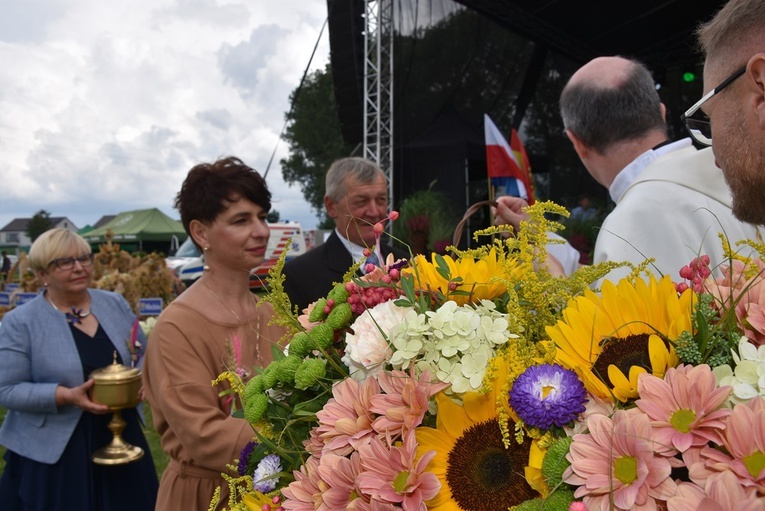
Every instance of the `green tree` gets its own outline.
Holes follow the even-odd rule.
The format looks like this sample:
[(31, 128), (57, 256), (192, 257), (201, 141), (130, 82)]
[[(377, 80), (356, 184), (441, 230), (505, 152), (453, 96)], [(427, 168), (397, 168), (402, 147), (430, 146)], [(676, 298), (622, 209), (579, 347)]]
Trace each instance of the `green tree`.
[(283, 178), (287, 183), (299, 185), (307, 202), (316, 213), (319, 219), (326, 223), (326, 217), (323, 206), (325, 188), (324, 178), (326, 170), (335, 159), (351, 154), (353, 147), (345, 143), (342, 136), (340, 124), (336, 111), (336, 103), (330, 66), (328, 63), (324, 70), (317, 70), (307, 77), (301, 88), (295, 89), (290, 96), (292, 109), (287, 115), (288, 125), (283, 138), (289, 143), (290, 153), (289, 157), (281, 160)]
[(53, 227), (53, 224), (50, 219), (50, 213), (44, 210), (40, 210), (32, 217), (27, 226), (26, 233), (33, 242), (43, 233)]
[(276, 210), (271, 209), (273, 210), (270, 210), (267, 216), (266, 221), (269, 223), (278, 223), (280, 219), (280, 213)]

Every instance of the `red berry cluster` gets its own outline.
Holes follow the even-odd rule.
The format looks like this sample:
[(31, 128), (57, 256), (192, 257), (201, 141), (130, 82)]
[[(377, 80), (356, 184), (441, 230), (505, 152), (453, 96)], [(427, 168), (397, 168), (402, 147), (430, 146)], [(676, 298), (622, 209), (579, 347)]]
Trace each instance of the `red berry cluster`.
[[(695, 258), (687, 265), (682, 267), (679, 273), (682, 278), (690, 282), (695, 292), (700, 293), (704, 291), (704, 281), (711, 275), (711, 271), (709, 267), (710, 263), (710, 259), (708, 255), (704, 255)], [(684, 282), (676, 284), (676, 290), (681, 293), (688, 289), (690, 286)]]
[[(364, 286), (359, 285), (354, 282), (345, 282), (345, 288), (350, 294), (348, 302), (354, 315), (361, 315), (364, 311), (384, 302), (397, 299), (401, 294), (400, 290), (396, 287), (392, 286), (382, 286), (378, 285)], [(381, 281), (386, 284), (391, 284), (393, 280), (392, 276), (390, 274), (382, 276)], [(396, 272), (398, 275), (398, 270), (391, 270), (391, 273)]]
[(281, 498), (277, 495), (272, 498), (273, 505), (267, 504), (263, 504), (261, 508), (262, 511), (285, 511), (284, 507), (280, 505), (281, 503)]

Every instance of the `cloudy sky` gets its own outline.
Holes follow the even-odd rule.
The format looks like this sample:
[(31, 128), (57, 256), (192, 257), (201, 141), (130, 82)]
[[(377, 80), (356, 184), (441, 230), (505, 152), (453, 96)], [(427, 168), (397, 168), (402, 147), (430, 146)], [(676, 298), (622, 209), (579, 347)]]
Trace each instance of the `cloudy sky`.
[(301, 222), (305, 228), (315, 228), (316, 216), (305, 203), (299, 189), (285, 185), (278, 161), (287, 155), (287, 143), (279, 140), (291, 91), (297, 87), (318, 39), (319, 46), (310, 69), (322, 68), (330, 57), (327, 30), (318, 38), (327, 14), (326, 0), (0, 0), (0, 228), (16, 217), (30, 217), (40, 209), (69, 218), (79, 227), (95, 223), (102, 215), (155, 207), (175, 218), (179, 217), (171, 204), (188, 170), (196, 163), (234, 154), (263, 173), (275, 148), (277, 152), (266, 178), (282, 218)]

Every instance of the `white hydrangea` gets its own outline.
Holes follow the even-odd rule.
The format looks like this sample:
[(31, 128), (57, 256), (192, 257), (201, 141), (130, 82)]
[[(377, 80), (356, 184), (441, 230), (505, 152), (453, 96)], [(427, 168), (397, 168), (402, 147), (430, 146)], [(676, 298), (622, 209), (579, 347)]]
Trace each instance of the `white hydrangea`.
[(765, 397), (765, 344), (757, 347), (746, 337), (742, 337), (739, 342), (738, 351), (730, 350), (735, 362), (735, 370), (728, 365), (717, 366), (712, 370), (719, 386), (731, 386), (733, 390), (729, 399), (734, 404), (743, 403), (755, 397)]
[(388, 333), (393, 352), (390, 362), (394, 369), (406, 370), (413, 364), (418, 372), (428, 370), (440, 380), (452, 384), (448, 392), (455, 394), (480, 390), (488, 363), (498, 347), (506, 343), (509, 338), (518, 336), (507, 331), (510, 326), (507, 314), (497, 311), (493, 302), (485, 301), (475, 306), (458, 306), (456, 302), (448, 301), (436, 310), (418, 314), (414, 311), (409, 311), (404, 318), (400, 327)]

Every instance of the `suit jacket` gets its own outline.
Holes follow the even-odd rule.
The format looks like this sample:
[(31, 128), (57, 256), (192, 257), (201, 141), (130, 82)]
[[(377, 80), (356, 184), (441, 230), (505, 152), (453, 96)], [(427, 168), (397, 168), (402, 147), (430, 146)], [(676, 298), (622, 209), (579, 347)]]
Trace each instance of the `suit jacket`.
[[(344, 275), (354, 262), (351, 255), (336, 232), (333, 231), (325, 243), (294, 259), (285, 264), (283, 271), (285, 277), (284, 288), (293, 305), (297, 305), (301, 311), (311, 303), (327, 295), (335, 283), (341, 282)], [(402, 250), (386, 245), (381, 245), (381, 252), (385, 258), (391, 252), (397, 258), (409, 258), (408, 254)]]
[[(73, 406), (56, 407), (55, 398), (56, 386), (75, 387), (84, 383), (82, 366), (76, 346), (64, 313), (53, 308), (41, 294), (33, 300), (6, 313), (0, 326), (0, 406), (7, 408), (8, 412), (0, 429), (0, 443), (17, 454), (39, 462), (51, 464), (59, 460), (83, 412)], [(90, 289), (91, 310), (125, 362), (129, 360), (130, 355), (125, 341), (129, 339), (135, 316), (127, 302), (122, 296), (112, 292)], [(137, 334), (145, 347), (146, 340), (140, 327)]]

